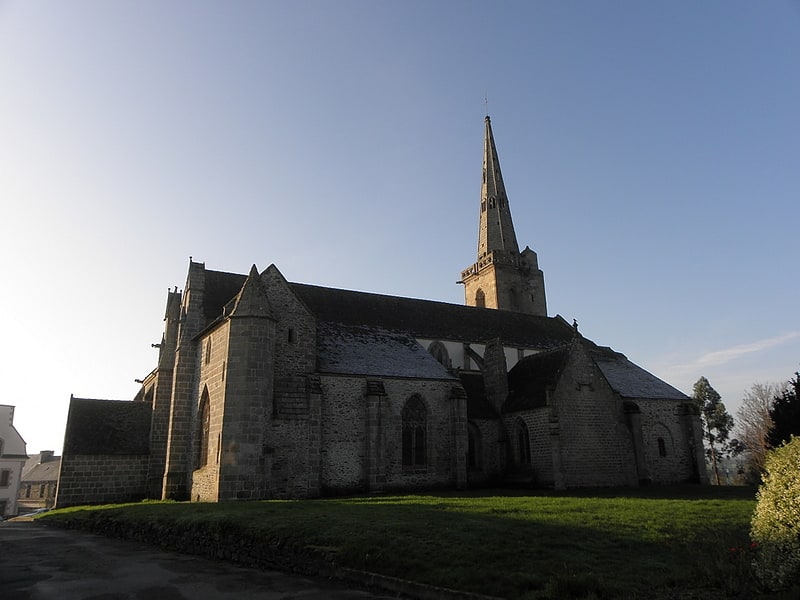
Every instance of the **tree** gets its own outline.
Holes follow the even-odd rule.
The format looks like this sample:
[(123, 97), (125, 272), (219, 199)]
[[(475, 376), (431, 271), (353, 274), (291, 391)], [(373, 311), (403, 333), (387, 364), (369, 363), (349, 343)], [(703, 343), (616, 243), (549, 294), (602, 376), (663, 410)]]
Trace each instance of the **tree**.
[(774, 400), (770, 413), (773, 424), (768, 436), (768, 441), (771, 447), (777, 447), (790, 439), (792, 435), (800, 436), (800, 373), (795, 373), (795, 378), (789, 381), (788, 387), (784, 389), (782, 394)]
[(755, 383), (745, 394), (736, 418), (739, 435), (739, 440), (748, 454), (748, 458), (745, 464), (745, 477), (748, 482), (757, 483), (763, 470), (765, 458), (768, 450), (771, 446), (768, 437), (773, 425), (773, 420), (770, 413), (776, 398), (781, 396), (782, 390), (780, 385), (772, 383)]
[(694, 385), (692, 400), (699, 407), (703, 429), (703, 435), (708, 444), (706, 454), (712, 465), (716, 484), (720, 485), (718, 462), (720, 458), (730, 455), (732, 451), (739, 446), (738, 442), (733, 444), (727, 440), (734, 425), (734, 419), (727, 411), (718, 392), (713, 388), (705, 377), (701, 377)]

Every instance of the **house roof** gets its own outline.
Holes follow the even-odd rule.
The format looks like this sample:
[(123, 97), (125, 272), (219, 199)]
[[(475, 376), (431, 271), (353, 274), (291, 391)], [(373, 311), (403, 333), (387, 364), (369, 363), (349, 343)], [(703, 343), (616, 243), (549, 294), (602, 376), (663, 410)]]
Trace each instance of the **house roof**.
[(149, 453), (149, 439), (152, 408), (148, 403), (140, 402), (75, 398), (71, 398), (63, 452), (64, 455), (123, 455), (141, 455)]
[(451, 304), (441, 302), (322, 287), (305, 284), (291, 283), (290, 287), (306, 306), (322, 321), (347, 325), (370, 327), (376, 326), (388, 330), (405, 332), (420, 338), (466, 341), (481, 344), (498, 337), (507, 345), (543, 349), (562, 345), (574, 336), (574, 330), (561, 318), (543, 317), (513, 312)]
[(209, 322), (221, 316), (223, 312), (223, 307), (239, 293), (242, 288), (248, 275), (209, 270), (207, 268), (204, 272), (205, 282), (204, 297), (204, 315)]
[(21, 477), (22, 482), (34, 482), (57, 481), (59, 474), (61, 461), (61, 457), (55, 457), (51, 460), (37, 464), (25, 473)]
[[(299, 283), (288, 283), (290, 289), (318, 319), (319, 369), (324, 372), (348, 374), (445, 378), (452, 377), (413, 340), (419, 338), (485, 343), (499, 337), (504, 345), (522, 347), (541, 351), (515, 366), (520, 381), (511, 382), (509, 401), (504, 409), (544, 403), (545, 388), (554, 383), (565, 355), (565, 348), (575, 337), (574, 329), (560, 317), (548, 317), (426, 300), (331, 288)], [(587, 349), (612, 389), (625, 398), (658, 398), (687, 399), (684, 394), (609, 348), (600, 347), (584, 339)], [(238, 295), (247, 277), (240, 274), (205, 270), (204, 313), (209, 322), (222, 316), (224, 306)], [(482, 396), (473, 388), (472, 399)]]
[(558, 348), (528, 356), (519, 361), (509, 372), (509, 396), (503, 407), (503, 412), (510, 412), (535, 408), (547, 405), (547, 389), (553, 387), (557, 383), (561, 370), (567, 359), (572, 346), (563, 346)]
[(324, 373), (397, 377), (410, 377), (436, 379), (456, 379), (429, 353), (412, 337), (406, 333), (389, 331), (382, 328), (321, 322), (317, 328), (318, 370)]
[(496, 410), (486, 397), (484, 382), (483, 377), (480, 373), (463, 371), (459, 373), (459, 378), (465, 390), (467, 397), (467, 415), (468, 419), (496, 419), (498, 415)]
[[(574, 335), (574, 330), (561, 318), (547, 317), (433, 301), (324, 287), (298, 283), (289, 283), (289, 287), (320, 321), (364, 328), (377, 327), (383, 330), (407, 333), (419, 338), (466, 341), (481, 344), (498, 337), (507, 345), (538, 349), (547, 349), (567, 343)], [(240, 291), (246, 279), (245, 275), (209, 270), (205, 270), (204, 314), (209, 322), (221, 316), (224, 308)]]
[(644, 369), (632, 362), (625, 356), (606, 347), (595, 346), (588, 352), (611, 387), (624, 398), (637, 399), (662, 399), (689, 400), (688, 396)]

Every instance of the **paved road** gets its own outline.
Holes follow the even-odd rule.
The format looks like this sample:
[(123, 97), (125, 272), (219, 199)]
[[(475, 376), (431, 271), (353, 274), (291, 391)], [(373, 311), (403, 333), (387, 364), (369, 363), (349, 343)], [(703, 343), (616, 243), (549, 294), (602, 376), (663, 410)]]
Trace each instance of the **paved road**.
[(160, 550), (140, 543), (111, 539), (83, 532), (62, 530), (29, 522), (0, 522), (0, 597), (4, 600), (240, 600), (369, 600), (390, 598), (344, 587), (328, 580), (289, 575), (275, 571), (242, 568), (229, 564)]

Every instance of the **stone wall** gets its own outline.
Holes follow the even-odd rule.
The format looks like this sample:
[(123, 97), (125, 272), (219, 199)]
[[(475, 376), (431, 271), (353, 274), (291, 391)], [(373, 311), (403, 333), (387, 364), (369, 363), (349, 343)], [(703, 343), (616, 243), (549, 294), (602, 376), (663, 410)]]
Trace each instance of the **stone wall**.
[(565, 487), (617, 486), (638, 484), (630, 432), (625, 423), (621, 402), (599, 373), (593, 362), (579, 346), (571, 352), (552, 397), (558, 418), (559, 440), (561, 451), (561, 468)]
[(467, 478), (470, 486), (479, 486), (497, 482), (502, 476), (505, 470), (504, 451), (500, 448), (506, 444), (501, 432), (501, 428), (498, 420), (482, 419), (470, 419), (469, 424), (478, 432), (477, 451), (478, 458), (477, 465), (467, 468)]
[(503, 424), (509, 436), (507, 443), (508, 460), (512, 462), (516, 460), (517, 449), (513, 446), (518, 442), (513, 438), (516, 419), (522, 419), (528, 430), (530, 440), (531, 462), (531, 483), (536, 486), (553, 486), (555, 481), (554, 469), (553, 442), (559, 430), (557, 421), (553, 416), (553, 410), (549, 407), (542, 407), (522, 412), (503, 415)]
[[(649, 468), (650, 476), (653, 482), (664, 484), (691, 481), (696, 475), (693, 453), (689, 438), (689, 431), (683, 425), (682, 402), (665, 399), (636, 399), (641, 411), (642, 432), (645, 457)], [(663, 446), (659, 444), (659, 439), (663, 440)]]
[(57, 496), (56, 506), (60, 508), (76, 505), (129, 502), (142, 500), (146, 495), (146, 486), (149, 461), (149, 455), (80, 455), (68, 454), (65, 450), (62, 460)]
[[(457, 486), (466, 482), (465, 464), (467, 444), (466, 405), (463, 399), (453, 398), (453, 381), (427, 381), (386, 378), (369, 384), (382, 386), (381, 393), (368, 396), (368, 383), (364, 378), (341, 376), (323, 376), (322, 381), (322, 414), (321, 477), (322, 491), (331, 494), (375, 490), (417, 489), (427, 487)], [(407, 400), (415, 393), (421, 397), (427, 409), (426, 450), (426, 464), (421, 467), (410, 468), (402, 463), (402, 411)], [(368, 435), (366, 430), (368, 401), (375, 403), (370, 420), (370, 427), (378, 429)], [(454, 402), (457, 412), (463, 413), (462, 418), (453, 418)], [(369, 458), (367, 452), (367, 439), (372, 440)], [(368, 474), (371, 470), (373, 476), (368, 485)]]

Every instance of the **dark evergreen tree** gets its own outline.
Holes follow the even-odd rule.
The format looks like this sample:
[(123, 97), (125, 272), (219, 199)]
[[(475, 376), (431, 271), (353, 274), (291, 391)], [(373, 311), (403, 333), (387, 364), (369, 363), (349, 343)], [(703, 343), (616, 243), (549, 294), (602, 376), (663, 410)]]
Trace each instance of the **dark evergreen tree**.
[(792, 435), (800, 436), (800, 373), (795, 373), (795, 378), (789, 381), (789, 386), (781, 396), (775, 398), (770, 414), (773, 424), (768, 436), (768, 441), (771, 447), (775, 448), (788, 441)]

